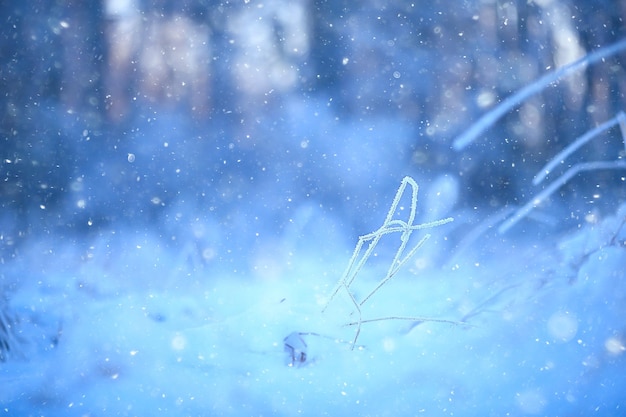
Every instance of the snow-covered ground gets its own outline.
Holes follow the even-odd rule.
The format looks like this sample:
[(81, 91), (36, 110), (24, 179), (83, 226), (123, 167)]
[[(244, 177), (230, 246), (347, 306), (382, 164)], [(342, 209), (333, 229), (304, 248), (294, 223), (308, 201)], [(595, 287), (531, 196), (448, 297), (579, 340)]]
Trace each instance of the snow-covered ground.
[[(433, 235), (404, 268), (362, 307), (363, 319), (392, 316), (417, 316), (459, 321), (467, 324), (394, 320), (363, 323), (355, 348), (351, 350), (356, 328), (345, 324), (355, 320), (348, 294), (340, 292), (322, 312), (353, 251), (348, 244), (301, 237), (304, 242), (293, 243), (287, 235), (257, 259), (256, 264), (245, 272), (203, 264), (195, 250), (163, 245), (163, 240), (149, 229), (134, 230), (130, 227), (78, 241), (52, 237), (31, 241), (4, 270), (5, 280), (21, 281), (9, 298), (8, 315), (17, 331), (17, 341), (0, 367), (0, 414), (14, 416), (262, 416), (337, 416), (356, 415), (385, 416), (622, 415), (626, 406), (626, 228), (623, 223), (626, 205), (614, 215), (558, 237), (532, 229), (532, 222), (524, 223), (527, 232), (502, 236), (490, 231), (463, 245), (445, 242), (466, 231), (453, 223), (428, 230)], [(384, 275), (392, 254), (383, 243), (351, 285), (356, 299), (370, 291)], [(389, 248), (400, 241), (389, 234)], [(283, 248), (288, 254), (271, 252)]]
[[(626, 147), (625, 82), (620, 52), (626, 51), (620, 2), (549, 1), (522, 2), (468, 1), (451, 8), (449, 2), (323, 2), (271, 0), (215, 3), (182, 1), (26, 2), (0, 2), (2, 98), (0, 180), (0, 416), (90, 417), (111, 416), (480, 416), (626, 416)], [(407, 174), (420, 185), (416, 213), (408, 194), (393, 195)], [(367, 263), (352, 255), (361, 235)], [(432, 235), (410, 258), (404, 257), (428, 234)]]

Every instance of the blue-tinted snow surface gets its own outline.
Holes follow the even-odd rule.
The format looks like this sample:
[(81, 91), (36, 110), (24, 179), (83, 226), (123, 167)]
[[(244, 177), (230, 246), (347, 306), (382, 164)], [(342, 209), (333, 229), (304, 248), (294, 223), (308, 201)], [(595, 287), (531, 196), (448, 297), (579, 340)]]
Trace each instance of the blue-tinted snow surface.
[[(288, 230), (263, 251), (257, 250), (245, 271), (235, 271), (229, 262), (226, 267), (208, 266), (220, 250), (201, 240), (217, 225), (197, 217), (192, 223), (193, 240), (170, 248), (159, 235), (146, 228), (134, 230), (129, 226), (82, 240), (34, 239), (5, 270), (5, 275), (23, 282), (10, 294), (9, 305), (19, 332), (20, 346), (0, 368), (0, 414), (15, 416), (155, 416), (285, 416), (546, 415), (620, 415), (625, 408), (626, 364), (626, 253), (622, 221), (626, 206), (614, 216), (568, 234), (533, 239), (485, 234), (458, 253), (435, 236), (452, 236), (461, 229), (441, 227), (407, 267), (377, 293), (363, 309), (363, 317), (422, 316), (468, 322), (467, 326), (432, 322), (384, 321), (364, 324), (355, 350), (349, 348), (356, 329), (342, 326), (351, 320), (349, 298), (342, 293), (320, 314), (351, 253), (353, 242), (328, 242), (318, 231), (306, 228), (297, 243)], [(299, 331), (307, 349), (307, 360), (292, 367), (282, 339)], [(384, 263), (374, 259), (354, 283), (355, 294), (362, 294), (378, 282)], [(328, 226), (335, 223), (322, 212), (310, 206), (298, 221)], [(447, 253), (448, 263), (434, 264), (437, 252)]]
[[(623, 39), (623, 1), (562, 1), (364, 2), (314, 1), (185, 1), (19, 2), (3, 0), (0, 45), (1, 121), (0, 244), (0, 416), (90, 417), (111, 416), (391, 416), (626, 416), (626, 211), (623, 172), (583, 172), (504, 234), (495, 233), (505, 217), (541, 190), (531, 184), (537, 170), (575, 138), (623, 111), (623, 65), (615, 55), (541, 92), (460, 153), (452, 149), (453, 137), (471, 128), (471, 121), (554, 68)], [(409, 175), (420, 185), (417, 224), (453, 216), (454, 222), (414, 233), (412, 245), (427, 232), (433, 235), (395, 276), (360, 307), (361, 318), (422, 317), (416, 321), (394, 319), (363, 323), (353, 350), (359, 314), (346, 290), (330, 299), (360, 237), (380, 227), (402, 178)], [(384, 237), (349, 289), (361, 301), (385, 276), (399, 239), (393, 234)], [(570, 161), (555, 160), (564, 171), (577, 162), (623, 161), (623, 138), (614, 127)], [(406, 219), (406, 200), (397, 209)]]

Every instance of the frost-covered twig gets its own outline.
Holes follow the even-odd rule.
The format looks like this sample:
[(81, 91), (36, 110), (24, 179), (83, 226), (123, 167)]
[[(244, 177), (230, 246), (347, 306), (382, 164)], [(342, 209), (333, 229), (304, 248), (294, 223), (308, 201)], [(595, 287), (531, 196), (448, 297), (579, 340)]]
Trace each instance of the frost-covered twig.
[[(503, 234), (523, 218), (527, 216), (531, 210), (535, 208), (577, 174), (583, 172), (601, 170), (626, 170), (626, 161), (618, 157), (616, 160), (606, 161), (592, 161), (575, 164), (561, 175), (536, 196), (518, 210), (507, 220), (499, 227), (498, 231)], [(626, 152), (626, 114), (620, 111), (615, 117), (584, 134), (551, 159), (534, 177), (533, 184), (538, 185), (550, 174), (555, 167), (564, 162), (566, 158), (573, 154), (578, 149), (601, 133), (617, 125), (620, 127), (620, 131), (625, 152)]]
[(536, 81), (520, 90), (507, 98), (494, 108), (483, 116), (453, 142), (454, 149), (458, 151), (463, 149), (473, 142), (485, 131), (512, 109), (520, 104), (531, 96), (538, 93), (548, 86), (558, 81), (587, 66), (595, 63), (608, 57), (616, 54), (626, 49), (626, 38), (607, 47), (599, 49), (592, 53), (588, 54), (576, 61), (547, 73), (542, 77)]
[[(363, 319), (361, 307), (384, 285), (393, 278), (400, 268), (407, 263), (420, 247), (429, 239), (430, 235), (425, 235), (405, 254), (412, 233), (417, 230), (435, 227), (451, 222), (453, 218), (448, 218), (420, 224), (414, 224), (417, 207), (418, 185), (412, 178), (407, 176), (402, 181), (393, 201), (389, 211), (382, 225), (378, 230), (360, 237), (347, 267), (322, 312), (326, 311), (329, 305), (338, 293), (343, 290), (348, 296), (358, 319), (345, 325), (348, 326), (356, 326), (356, 332), (352, 345), (352, 349), (356, 345), (361, 329), (362, 324), (377, 321), (392, 320), (432, 321), (461, 324), (450, 320), (434, 319), (423, 317), (408, 317), (390, 316), (377, 318)], [(386, 274), (370, 292), (361, 299), (357, 300), (351, 286), (372, 254), (382, 237), (394, 233), (400, 233), (400, 244)], [(407, 221), (393, 218), (408, 185), (411, 189), (411, 206)], [(367, 248), (362, 252), (367, 243)]]
[(563, 163), (565, 159), (593, 138), (616, 125), (620, 126), (625, 152), (626, 150), (626, 115), (624, 112), (620, 111), (615, 117), (580, 136), (578, 139), (568, 146), (545, 165), (533, 179), (533, 184), (537, 185), (542, 182), (559, 163)]
[(565, 184), (578, 173), (588, 171), (614, 169), (621, 169), (626, 170), (626, 160), (616, 160), (614, 161), (596, 161), (576, 164), (553, 182), (534, 198), (527, 203), (522, 207), (516, 211), (514, 215), (502, 224), (498, 229), (499, 233), (505, 233), (520, 220), (528, 215), (531, 210), (536, 207), (548, 197)]

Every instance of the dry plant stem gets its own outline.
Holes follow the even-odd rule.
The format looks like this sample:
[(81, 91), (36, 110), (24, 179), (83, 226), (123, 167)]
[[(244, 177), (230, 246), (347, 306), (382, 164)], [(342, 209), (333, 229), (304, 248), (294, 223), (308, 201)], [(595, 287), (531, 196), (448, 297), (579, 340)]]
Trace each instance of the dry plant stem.
[(513, 226), (553, 193), (565, 184), (574, 176), (580, 172), (589, 171), (611, 169), (626, 169), (626, 161), (620, 160), (614, 161), (596, 161), (576, 164), (553, 182), (534, 198), (522, 207), (510, 218), (501, 225), (498, 229), (499, 233), (504, 233)]
[(363, 320), (355, 322), (348, 323), (344, 326), (353, 326), (365, 323), (390, 320), (418, 321), (421, 322), (432, 322), (445, 323), (458, 325), (460, 324), (469, 325), (463, 321), (457, 321), (427, 317), (423, 317), (413, 316), (409, 317), (395, 316), (388, 316), (390, 317), (385, 317), (370, 319)]
[[(346, 326), (357, 326), (356, 333), (351, 346), (354, 350), (361, 331), (361, 324), (375, 321), (392, 320), (433, 321), (460, 324), (453, 321), (420, 317), (406, 317), (390, 316), (363, 320), (361, 308), (379, 289), (395, 276), (401, 267), (407, 263), (416, 252), (428, 239), (431, 235), (425, 235), (405, 254), (412, 233), (417, 230), (439, 226), (454, 220), (450, 218), (419, 224), (414, 224), (417, 206), (418, 185), (411, 177), (404, 177), (382, 225), (378, 230), (360, 237), (356, 245), (347, 267), (322, 311), (325, 312), (330, 304), (339, 292), (343, 290), (347, 294), (357, 316), (359, 320), (346, 324)], [(400, 244), (386, 274), (372, 290), (359, 302), (350, 288), (353, 283), (374, 251), (380, 240), (385, 236), (393, 233), (400, 233)], [(393, 218), (408, 185), (411, 187), (411, 206), (407, 221)], [(360, 253), (367, 242), (367, 248), (363, 254)]]
[[(498, 230), (501, 234), (506, 232), (529, 213), (557, 190), (564, 185), (573, 177), (581, 172), (600, 170), (626, 169), (626, 160), (618, 159), (611, 161), (595, 161), (579, 163), (571, 167), (550, 184), (534, 198), (516, 211), (513, 216), (500, 225)], [(603, 132), (615, 126), (619, 126), (625, 153), (626, 151), (626, 114), (620, 111), (615, 117), (593, 129), (581, 136), (550, 160), (536, 175), (533, 180), (534, 185), (540, 184), (551, 172), (555, 167), (562, 163), (577, 150)]]
[[(474, 141), (505, 114), (531, 96), (577, 71), (613, 55), (626, 50), (626, 38), (620, 41), (586, 55), (578, 60), (548, 73), (536, 81), (520, 90), (507, 98), (494, 108), (483, 116), (453, 142), (453, 148), (458, 151), (463, 149)], [(620, 158), (613, 161), (593, 161), (574, 165), (548, 186), (533, 199), (515, 212), (513, 216), (503, 223), (498, 229), (499, 233), (504, 233), (527, 215), (533, 209), (578, 173), (582, 172), (607, 169), (626, 169), (626, 161)], [(538, 185), (561, 163), (585, 144), (603, 132), (617, 125), (620, 127), (625, 152), (626, 150), (626, 114), (620, 111), (615, 117), (584, 134), (549, 161), (536, 175), (533, 180), (533, 185)]]
[(608, 130), (614, 126), (619, 125), (622, 135), (625, 152), (626, 150), (626, 115), (624, 112), (620, 111), (615, 117), (580, 136), (578, 139), (568, 146), (545, 165), (533, 179), (533, 184), (537, 185), (542, 182), (559, 163), (563, 163), (564, 160), (589, 141), (605, 131)]
[(474, 141), (485, 131), (498, 121), (500, 118), (529, 97), (540, 92), (549, 85), (554, 83), (589, 65), (593, 64), (608, 57), (616, 54), (626, 49), (626, 39), (625, 39), (586, 55), (578, 60), (548, 73), (533, 83), (523, 88), (513, 95), (508, 97), (493, 109), (483, 116), (453, 142), (453, 148), (458, 151), (462, 150)]

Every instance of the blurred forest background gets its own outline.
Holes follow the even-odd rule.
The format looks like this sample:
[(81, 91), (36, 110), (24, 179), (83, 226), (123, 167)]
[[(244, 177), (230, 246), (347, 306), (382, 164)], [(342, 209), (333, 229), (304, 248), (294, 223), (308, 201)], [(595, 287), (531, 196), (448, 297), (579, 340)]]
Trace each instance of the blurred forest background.
[[(13, 255), (21, 240), (32, 234), (86, 234), (119, 224), (158, 224), (167, 240), (178, 232), (167, 228), (187, 220), (192, 236), (221, 240), (231, 251), (244, 250), (246, 237), (268, 228), (279, 234), (289, 224), (307, 215), (306, 204), (336, 215), (344, 231), (358, 236), (379, 221), (403, 175), (413, 175), (421, 185), (450, 186), (449, 206), (495, 210), (511, 204), (524, 204), (534, 193), (528, 181), (546, 161), (581, 134), (626, 108), (625, 54), (613, 56), (570, 77), (526, 101), (466, 150), (457, 153), (450, 148), (455, 137), (501, 100), (547, 72), (624, 38), (625, 0), (488, 0), (440, 1), (246, 0), (234, 1), (184, 0), (22, 1), (8, 0), (1, 2), (0, 55), (0, 236), (5, 257)], [(599, 172), (592, 179), (579, 178), (561, 193), (565, 204), (598, 202), (592, 195), (623, 181), (624, 173)], [(585, 148), (582, 160), (609, 160), (624, 157), (619, 132), (611, 130)], [(187, 212), (204, 213), (224, 232), (219, 238), (193, 224), (195, 217), (184, 220)], [(624, 186), (607, 197), (624, 199)]]

